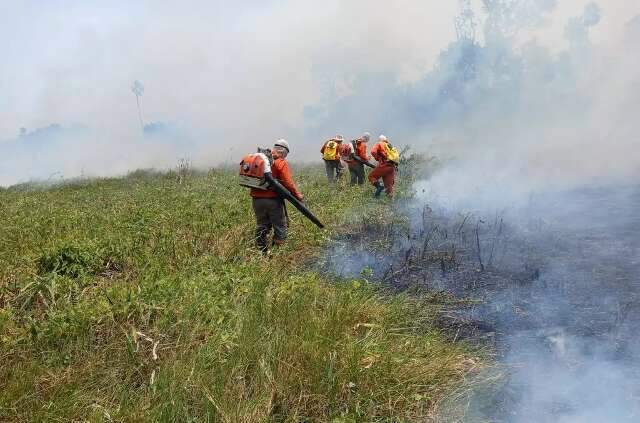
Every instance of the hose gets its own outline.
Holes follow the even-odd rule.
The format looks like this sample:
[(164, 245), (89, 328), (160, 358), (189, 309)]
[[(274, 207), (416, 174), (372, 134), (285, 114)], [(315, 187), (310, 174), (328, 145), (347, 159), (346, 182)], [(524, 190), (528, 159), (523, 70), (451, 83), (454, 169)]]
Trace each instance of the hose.
[(281, 184), (274, 178), (271, 173), (264, 173), (265, 180), (269, 183), (270, 188), (278, 194), (284, 199), (288, 201), (306, 217), (312, 222), (320, 228), (324, 228), (324, 226), (316, 216), (299, 200), (295, 197)]

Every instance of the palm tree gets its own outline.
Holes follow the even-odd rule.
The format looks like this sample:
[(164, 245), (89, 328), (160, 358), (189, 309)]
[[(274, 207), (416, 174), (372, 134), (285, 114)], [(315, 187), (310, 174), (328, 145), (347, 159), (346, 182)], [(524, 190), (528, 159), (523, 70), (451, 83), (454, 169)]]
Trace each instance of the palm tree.
[(136, 80), (135, 80), (131, 88), (132, 91), (136, 97), (137, 105), (139, 114), (139, 118), (142, 131), (144, 131), (144, 127), (141, 109), (139, 98), (141, 97), (144, 92), (144, 87), (140, 81)]

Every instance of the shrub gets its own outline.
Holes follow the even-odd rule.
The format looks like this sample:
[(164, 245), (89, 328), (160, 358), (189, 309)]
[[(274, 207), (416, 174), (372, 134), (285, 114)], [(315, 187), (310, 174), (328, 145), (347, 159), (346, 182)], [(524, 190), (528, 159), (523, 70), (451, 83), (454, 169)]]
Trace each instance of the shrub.
[(67, 243), (51, 251), (45, 253), (37, 260), (36, 267), (38, 275), (43, 276), (50, 274), (54, 274), (71, 278), (77, 278), (84, 275), (96, 275), (104, 272), (108, 272), (112, 273), (121, 271), (123, 267), (122, 260), (115, 248), (109, 247), (100, 248), (89, 244), (88, 245), (72, 244)]
[(84, 274), (95, 274), (100, 270), (101, 257), (96, 257), (95, 250), (90, 248), (71, 244), (66, 244), (53, 251), (43, 254), (37, 261), (37, 273), (41, 276), (51, 273), (76, 278)]

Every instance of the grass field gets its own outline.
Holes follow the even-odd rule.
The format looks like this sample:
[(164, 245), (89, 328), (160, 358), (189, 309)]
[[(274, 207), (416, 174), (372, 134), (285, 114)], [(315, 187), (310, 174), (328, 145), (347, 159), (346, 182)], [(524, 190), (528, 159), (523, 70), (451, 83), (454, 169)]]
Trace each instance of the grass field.
[(460, 387), (467, 372), (470, 352), (465, 347), (448, 342), (433, 325), (436, 306), (427, 299), (389, 294), (363, 277), (357, 280), (325, 280), (314, 265), (331, 235), (350, 230), (348, 216), (370, 216), (382, 224), (394, 217), (391, 203), (372, 201), (370, 189), (328, 188), (319, 168), (296, 169), (296, 178), (310, 208), (323, 220), (329, 229), (320, 231), (290, 207), (291, 223), (289, 244), (265, 259), (251, 246), (254, 223), (247, 191), (237, 185), (234, 172), (222, 170), (190, 175), (179, 183), (176, 173), (135, 172), (123, 178), (77, 181), (47, 188), (24, 186), (0, 191), (0, 421), (249, 421), (396, 421), (433, 419), (440, 403)]

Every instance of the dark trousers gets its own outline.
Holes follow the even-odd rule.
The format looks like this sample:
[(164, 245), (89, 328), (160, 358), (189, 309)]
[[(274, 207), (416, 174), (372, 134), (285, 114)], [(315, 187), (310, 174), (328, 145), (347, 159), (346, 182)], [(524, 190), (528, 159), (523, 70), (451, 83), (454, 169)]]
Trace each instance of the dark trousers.
[(273, 244), (283, 244), (287, 237), (287, 223), (284, 202), (281, 198), (253, 198), (252, 204), (256, 218), (256, 247), (265, 252), (268, 248), (268, 238), (272, 229), (274, 233), (273, 240)]
[(350, 180), (350, 185), (363, 185), (365, 180), (365, 173), (364, 164), (357, 162), (349, 164)]
[(331, 185), (335, 180), (339, 180), (342, 174), (342, 170), (343, 170), (341, 161), (333, 160), (325, 160), (325, 168), (328, 180)]

